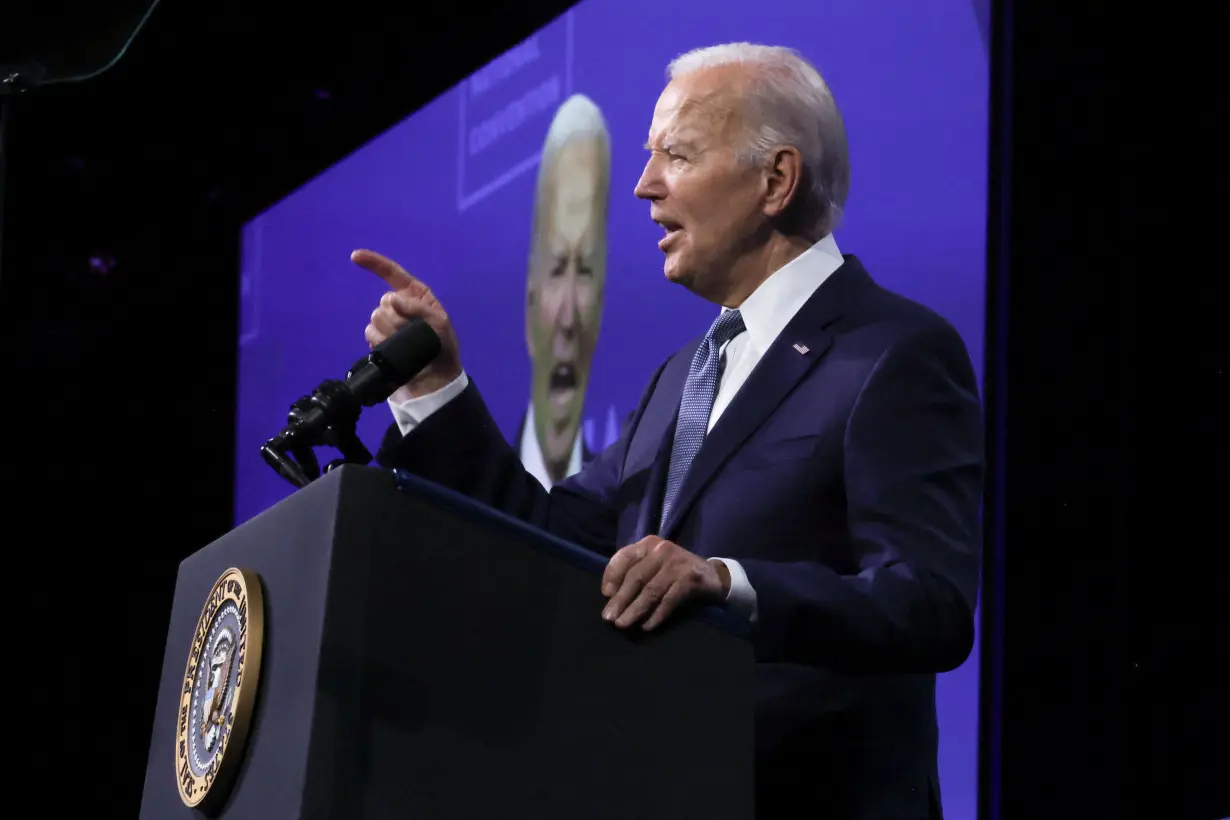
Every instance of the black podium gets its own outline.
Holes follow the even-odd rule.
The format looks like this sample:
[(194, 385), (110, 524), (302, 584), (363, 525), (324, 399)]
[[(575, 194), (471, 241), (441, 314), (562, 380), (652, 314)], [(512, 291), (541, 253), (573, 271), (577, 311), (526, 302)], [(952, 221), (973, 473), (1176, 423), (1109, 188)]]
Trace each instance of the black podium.
[(183, 804), (177, 787), (176, 734), (185, 670), (202, 606), (220, 575), (233, 566), (257, 573), (264, 600), (263, 651), (251, 725), (228, 799), (211, 813), (226, 820), (461, 820), (606, 820), (747, 819), (753, 815), (753, 658), (750, 643), (720, 610), (697, 610), (650, 634), (620, 630), (602, 621), (599, 579), (606, 560), (426, 482), (374, 468), (346, 466), (325, 476), (186, 559), (178, 574), (144, 788), (141, 820), (173, 820), (208, 816)]

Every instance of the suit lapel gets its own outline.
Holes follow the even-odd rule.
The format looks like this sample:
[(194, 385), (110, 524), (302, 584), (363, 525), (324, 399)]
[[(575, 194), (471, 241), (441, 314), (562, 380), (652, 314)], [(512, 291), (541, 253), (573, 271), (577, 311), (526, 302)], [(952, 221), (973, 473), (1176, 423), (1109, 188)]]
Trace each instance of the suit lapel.
[(650, 463), (650, 468), (637, 519), (635, 540), (656, 533), (680, 400), (693, 357), (701, 340), (696, 339), (682, 349), (668, 362), (659, 379), (631, 442), (627, 462), (629, 472), (638, 471), (643, 464)]
[[(729, 458), (781, 403), (791, 391), (829, 350), (834, 340), (833, 323), (846, 313), (857, 292), (872, 281), (854, 257), (846, 257), (846, 261), (810, 298), (772, 344), (704, 440), (689, 469), (660, 535), (668, 539), (706, 485)], [(676, 410), (683, 389), (681, 383), (675, 395)]]
[(646, 488), (638, 515), (634, 542), (638, 541), (651, 534), (656, 534), (660, 517), (671, 449), (673, 442), (674, 416), (670, 424), (660, 439), (660, 446), (655, 456), (647, 481)]

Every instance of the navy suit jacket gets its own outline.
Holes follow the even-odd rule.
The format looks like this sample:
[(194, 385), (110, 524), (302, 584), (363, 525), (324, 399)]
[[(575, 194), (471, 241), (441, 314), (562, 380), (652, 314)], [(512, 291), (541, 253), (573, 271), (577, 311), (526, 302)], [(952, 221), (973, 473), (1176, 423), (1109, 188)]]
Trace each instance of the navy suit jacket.
[[(855, 256), (848, 256), (786, 326), (705, 439), (660, 535), (702, 556), (738, 559), (756, 593), (759, 613), (751, 631), (757, 660), (757, 817), (939, 818), (935, 674), (958, 667), (972, 649), (981, 547), (982, 419), (978, 388), (967, 350), (955, 329), (933, 311), (877, 286)], [(516, 451), (504, 441), (473, 384), (403, 440), (393, 426), (379, 456), (381, 463), (409, 470), (606, 555), (656, 531), (678, 405), (698, 338), (666, 360), (652, 376), (625, 434), (579, 473), (547, 492), (521, 468)]]

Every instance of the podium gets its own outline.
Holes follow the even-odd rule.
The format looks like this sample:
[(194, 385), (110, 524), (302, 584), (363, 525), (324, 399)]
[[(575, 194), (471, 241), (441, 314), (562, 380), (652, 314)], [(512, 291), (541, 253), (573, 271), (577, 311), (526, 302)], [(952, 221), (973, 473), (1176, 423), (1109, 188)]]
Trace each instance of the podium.
[[(754, 657), (741, 623), (715, 608), (679, 613), (652, 633), (619, 629), (603, 621), (599, 581), (606, 559), (420, 479), (376, 468), (345, 466), (319, 479), (186, 559), (179, 568), (148, 757), (141, 820), (217, 817), (227, 820), (477, 820), (658, 820), (693, 818), (744, 820), (753, 816)], [(245, 741), (224, 750), (233, 777), (218, 804), (206, 811), (186, 805), (179, 788), (177, 733), (185, 724), (186, 670), (207, 600), (230, 567), (247, 571), (263, 601), (263, 625), (249, 618), (248, 664), (261, 637), (259, 670), (241, 684), (256, 693)]]

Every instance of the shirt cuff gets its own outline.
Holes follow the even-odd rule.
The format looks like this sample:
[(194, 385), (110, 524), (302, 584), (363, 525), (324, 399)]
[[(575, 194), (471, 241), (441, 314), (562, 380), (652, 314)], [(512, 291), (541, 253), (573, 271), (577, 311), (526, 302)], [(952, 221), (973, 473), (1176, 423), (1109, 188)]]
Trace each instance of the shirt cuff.
[(405, 388), (400, 388), (389, 397), (388, 403), (400, 432), (403, 437), (407, 435), (432, 414), (438, 411), (463, 392), (469, 384), (467, 374), (463, 371), (452, 382), (437, 391), (418, 397), (411, 396)]
[(730, 576), (730, 586), (725, 603), (728, 609), (746, 617), (753, 623), (757, 620), (757, 596), (747, 577), (746, 573), (739, 562), (732, 559), (722, 558), (716, 558), (712, 560), (721, 561), (728, 569)]

